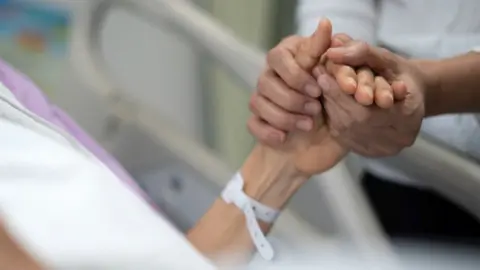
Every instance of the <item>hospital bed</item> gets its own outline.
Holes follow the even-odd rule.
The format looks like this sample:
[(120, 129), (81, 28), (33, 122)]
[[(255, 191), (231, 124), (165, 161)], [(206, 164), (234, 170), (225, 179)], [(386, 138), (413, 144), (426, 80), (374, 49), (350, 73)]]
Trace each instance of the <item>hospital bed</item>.
[[(124, 134), (136, 134), (138, 139), (149, 144), (148, 148), (152, 163), (162, 164), (163, 170), (150, 174), (134, 175), (142, 186), (154, 191), (151, 195), (159, 204), (180, 229), (186, 230), (207, 209), (208, 203), (199, 206), (187, 193), (195, 190), (195, 196), (204, 198), (211, 203), (234, 171), (207, 147), (185, 135), (167, 119), (162, 118), (121, 91), (122, 86), (110, 78), (100, 47), (100, 37), (103, 21), (114, 8), (126, 8), (153, 25), (168, 26), (178, 34), (192, 41), (202, 53), (208, 54), (230, 71), (242, 83), (250, 89), (255, 89), (257, 77), (262, 67), (264, 56), (262, 52), (236, 38), (233, 34), (189, 1), (179, 0), (99, 0), (88, 2), (75, 14), (71, 45), (71, 57), (73, 66), (78, 75), (89, 87), (97, 97), (106, 103), (110, 116), (116, 120)], [(394, 257), (390, 244), (385, 238), (357, 181), (361, 173), (362, 159), (352, 154), (329, 172), (313, 177), (307, 188), (300, 191), (275, 227), (271, 236), (293, 247), (305, 245), (312, 242), (321, 242), (334, 245), (338, 243), (350, 243), (365, 255), (382, 252)], [(421, 135), (414, 146), (404, 151), (397, 157), (385, 159), (388, 163), (394, 164), (412, 176), (428, 180), (430, 185), (480, 218), (480, 185), (480, 169), (476, 163)], [(179, 209), (178, 199), (195, 210), (187, 216), (181, 214), (184, 209)], [(335, 231), (322, 228), (325, 218), (334, 223)], [(169, 180), (161, 183), (153, 180), (162, 177)]]

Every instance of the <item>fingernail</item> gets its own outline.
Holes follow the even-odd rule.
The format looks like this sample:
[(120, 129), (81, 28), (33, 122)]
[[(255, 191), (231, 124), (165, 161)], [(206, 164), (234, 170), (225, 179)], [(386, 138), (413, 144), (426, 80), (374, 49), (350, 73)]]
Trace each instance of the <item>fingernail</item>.
[(322, 89), (328, 89), (330, 88), (330, 84), (328, 80), (327, 75), (320, 75), (318, 79), (318, 83)]
[(355, 79), (351, 78), (348, 78), (347, 81), (348, 84), (355, 88), (357, 87), (357, 83)]
[(394, 99), (392, 94), (390, 93), (384, 93), (382, 99), (384, 104), (382, 104), (386, 107), (390, 107), (394, 102)]
[(304, 131), (310, 131), (312, 128), (312, 121), (311, 121), (307, 119), (303, 119), (305, 120), (301, 120), (296, 123), (297, 128)]
[(305, 111), (309, 114), (313, 115), (317, 115), (320, 111), (320, 105), (318, 103), (314, 102), (309, 102), (305, 104)]
[(364, 92), (367, 96), (369, 98), (373, 98), (373, 90), (372, 88), (368, 86), (364, 86), (363, 88)]
[(305, 86), (305, 92), (312, 97), (316, 98), (320, 96), (321, 92), (318, 85), (310, 83)]

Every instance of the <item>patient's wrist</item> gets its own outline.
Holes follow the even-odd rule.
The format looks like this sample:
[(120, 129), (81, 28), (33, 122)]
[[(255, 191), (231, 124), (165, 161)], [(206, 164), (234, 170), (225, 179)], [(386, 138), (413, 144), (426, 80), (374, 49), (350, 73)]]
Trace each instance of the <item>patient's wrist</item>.
[(295, 168), (295, 164), (291, 155), (281, 152), (275, 150), (263, 145), (257, 144), (245, 162), (241, 169), (241, 174), (245, 182), (245, 186), (244, 190), (247, 195), (261, 203), (276, 209), (281, 209), (293, 195), (310, 177), (302, 173)]
[[(240, 170), (243, 181), (243, 191), (250, 198), (262, 204), (280, 211), (297, 190), (306, 182), (309, 177), (298, 172), (295, 166), (291, 155), (257, 144), (248, 157)], [(246, 221), (245, 211), (234, 204), (226, 202), (223, 198), (219, 198), (188, 234), (188, 238), (195, 247), (203, 253), (214, 259), (221, 254), (238, 252), (247, 256), (254, 245)], [(261, 230), (265, 233), (271, 228), (273, 223), (259, 222)]]

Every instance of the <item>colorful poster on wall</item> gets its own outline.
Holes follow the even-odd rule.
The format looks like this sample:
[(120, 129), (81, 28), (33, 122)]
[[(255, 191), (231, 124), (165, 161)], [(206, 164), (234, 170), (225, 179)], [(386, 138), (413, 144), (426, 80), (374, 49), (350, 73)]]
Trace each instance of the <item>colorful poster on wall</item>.
[(37, 1), (0, 0), (0, 57), (7, 62), (19, 70), (26, 74), (33, 80), (48, 94), (52, 94), (58, 90), (61, 80), (66, 71), (67, 60), (66, 55), (68, 42), (67, 42), (70, 19), (69, 11), (56, 5), (48, 4)]

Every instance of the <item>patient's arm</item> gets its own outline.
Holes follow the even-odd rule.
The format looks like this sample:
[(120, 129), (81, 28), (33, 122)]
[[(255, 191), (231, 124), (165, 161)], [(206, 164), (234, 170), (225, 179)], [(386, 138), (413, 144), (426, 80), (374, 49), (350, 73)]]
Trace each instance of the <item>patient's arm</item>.
[[(276, 150), (260, 144), (256, 145), (240, 170), (245, 182), (244, 193), (263, 204), (278, 209), (283, 209), (291, 197), (313, 174), (325, 171), (334, 166), (348, 152), (332, 138), (323, 123), (323, 119), (318, 118), (312, 131), (291, 133), (285, 145)], [(253, 249), (253, 244), (247, 230), (244, 214), (233, 205), (226, 204), (219, 198), (194, 228), (188, 234), (188, 239), (204, 254), (212, 258), (223, 255), (227, 252), (231, 254), (248, 256)], [(304, 43), (296, 56), (297, 63), (305, 69), (311, 69), (318, 63), (318, 59), (329, 46), (331, 34), (331, 24), (327, 21), (322, 21), (315, 33)], [(261, 224), (263, 231), (267, 233), (271, 226), (266, 224)]]
[[(291, 159), (288, 155), (278, 153), (274, 150), (261, 145), (257, 145), (247, 159), (242, 167), (241, 172), (245, 182), (245, 186), (244, 190), (247, 195), (256, 200), (275, 209), (282, 209), (298, 188), (308, 179), (308, 175), (303, 174), (295, 168)], [(253, 248), (253, 244), (251, 240), (246, 227), (244, 214), (235, 205), (225, 203), (222, 199), (218, 199), (209, 210), (201, 219), (197, 225), (188, 233), (188, 237), (192, 244), (203, 253), (211, 257), (221, 256), (227, 254), (237, 254), (235, 253), (249, 254)], [(268, 232), (270, 228), (269, 224), (260, 222), (260, 226), (264, 232)]]
[[(245, 183), (244, 191), (247, 195), (263, 204), (279, 210), (283, 209), (295, 192), (314, 174), (328, 170), (341, 160), (348, 151), (329, 136), (328, 130), (323, 127), (315, 130), (309, 134), (292, 134), (285, 149), (276, 150), (260, 144), (256, 145), (242, 167), (240, 171)], [(188, 234), (188, 239), (199, 251), (213, 259), (221, 257), (226, 253), (245, 256), (241, 259), (246, 259), (253, 249), (253, 244), (246, 227), (244, 214), (235, 206), (218, 199), (192, 230)], [(266, 233), (270, 230), (270, 225), (260, 223), (262, 230)]]

